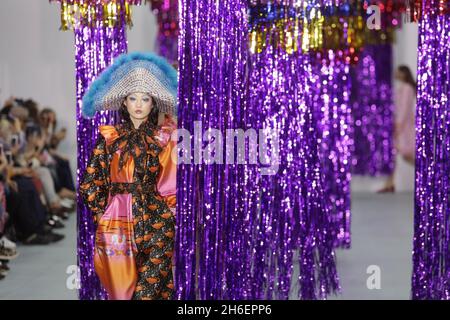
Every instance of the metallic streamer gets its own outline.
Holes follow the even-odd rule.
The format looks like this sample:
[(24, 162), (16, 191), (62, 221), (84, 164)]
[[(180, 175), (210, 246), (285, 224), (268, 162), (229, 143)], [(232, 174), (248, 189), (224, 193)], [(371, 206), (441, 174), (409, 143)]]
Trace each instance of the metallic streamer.
[[(176, 273), (177, 298), (182, 299), (244, 299), (249, 297), (248, 292), (251, 256), (248, 251), (247, 242), (249, 238), (248, 221), (245, 216), (249, 213), (246, 207), (253, 205), (244, 202), (246, 190), (251, 190), (254, 182), (247, 179), (243, 173), (245, 166), (219, 163), (210, 164), (198, 163), (203, 155), (202, 131), (199, 136), (194, 136), (193, 142), (195, 163), (179, 163), (177, 174), (177, 194), (176, 269), (183, 270)], [(213, 128), (223, 131), (228, 128), (241, 128), (246, 110), (245, 70), (247, 42), (246, 44), (246, 5), (244, 0), (180, 0), (180, 39), (179, 58), (180, 68), (179, 91), (179, 127), (194, 133), (196, 125), (193, 121), (198, 121), (204, 129)]]
[[(335, 1), (331, 0), (313, 0), (292, 2), (288, 1), (262, 1), (252, 0), (250, 10), (250, 30), (251, 46), (252, 52), (262, 52), (267, 45), (273, 45), (280, 47), (289, 52), (300, 50), (304, 52), (331, 49), (353, 48), (355, 56), (365, 44), (382, 44), (392, 42), (394, 29), (399, 26), (402, 6), (392, 0), (368, 0), (364, 1), (342, 0)], [(379, 5), (381, 16), (380, 30), (371, 30), (367, 28), (366, 21), (368, 17), (367, 7), (373, 4)], [(268, 29), (270, 29), (273, 37), (270, 42), (265, 41)], [(288, 7), (289, 2), (293, 4)]]
[(353, 136), (354, 142), (353, 146), (352, 170), (353, 174), (374, 176), (391, 174), (394, 167), (393, 126), (392, 81), (392, 70), (393, 66), (392, 47), (389, 43), (382, 45), (367, 45), (360, 54), (358, 63), (351, 68), (352, 89), (351, 94), (351, 103), (353, 118)]
[[(349, 76), (349, 66), (358, 63), (360, 52), (366, 44), (383, 44), (392, 41), (394, 28), (399, 25), (400, 13), (393, 9), (398, 9), (393, 0), (381, 1), (345, 1), (313, 0), (301, 2), (279, 1), (254, 1), (250, 7), (250, 48), (252, 53), (259, 54), (271, 48), (290, 54), (300, 51), (313, 53), (311, 63), (314, 71), (310, 80), (315, 79), (310, 85), (314, 93), (313, 103), (317, 112), (320, 152), (325, 178), (324, 185), (333, 226), (330, 232), (335, 235), (335, 247), (350, 247), (350, 195), (352, 136), (353, 130), (350, 103), (351, 80)], [(369, 30), (365, 24), (367, 5), (378, 4), (382, 13), (381, 30)], [(378, 102), (390, 101), (390, 88), (381, 83), (381, 95)], [(383, 155), (392, 166), (392, 149), (389, 143), (383, 150)], [(384, 120), (391, 115), (384, 111), (386, 105), (382, 104), (375, 112), (380, 111), (379, 119)], [(383, 135), (388, 134), (393, 130), (389, 129)], [(392, 122), (388, 119), (386, 126)]]
[[(297, 288), (297, 296), (302, 299), (310, 299), (325, 298), (339, 289), (334, 258), (332, 229), (327, 203), (324, 196), (322, 168), (319, 157), (317, 123), (310, 98), (311, 92), (308, 88), (308, 77), (314, 74), (308, 56), (298, 52), (290, 54), (268, 47), (266, 51), (252, 57), (252, 66), (250, 82), (252, 112), (260, 117), (259, 124), (279, 131), (280, 149), (280, 164), (276, 175), (261, 177), (260, 214), (253, 220), (259, 224), (254, 237), (254, 255), (257, 262), (253, 280), (255, 299), (287, 299), (293, 285)], [(295, 282), (292, 275), (297, 268), (299, 273)]]
[(450, 6), (448, 0), (404, 0), (404, 6), (406, 13), (409, 17), (411, 21), (420, 21), (422, 17), (429, 14), (434, 15), (443, 15), (450, 14)]
[(450, 101), (449, 97), (450, 71), (450, 13), (444, 14), (438, 9), (441, 1), (435, 0), (423, 1), (421, 9), (423, 13), (419, 23), (418, 82), (416, 123), (416, 176), (415, 199), (414, 238), (412, 287), (412, 299), (450, 299), (450, 227), (449, 223), (450, 219), (449, 197), (450, 193)]
[(179, 32), (178, 19), (178, 0), (151, 0), (151, 9), (156, 14), (158, 23), (158, 32), (156, 45), (158, 53), (169, 61), (173, 63), (177, 61), (178, 53), (178, 36)]
[[(181, 128), (194, 132), (196, 119), (206, 128), (274, 130), (279, 132), (281, 164), (274, 175), (262, 175), (258, 165), (214, 164), (206, 165), (179, 163), (177, 181), (178, 217), (176, 264), (177, 270), (185, 270), (176, 274), (177, 297), (183, 299), (287, 299), (293, 284), (298, 284), (298, 296), (303, 299), (324, 298), (338, 288), (330, 223), (322, 189), (322, 180), (314, 115), (308, 100), (307, 77), (312, 73), (308, 57), (300, 52), (290, 55), (270, 47), (260, 55), (254, 55), (247, 66), (247, 18), (245, 1), (182, 0), (181, 4), (180, 31), (180, 51), (179, 122)], [(296, 282), (292, 281), (295, 265), (300, 271)], [(199, 137), (194, 137), (193, 145), (204, 145)], [(271, 139), (269, 149), (273, 152), (275, 143)], [(195, 150), (194, 158), (200, 156)]]
[(61, 8), (60, 12), (61, 20), (60, 30), (64, 31), (73, 29), (74, 30), (80, 25), (94, 27), (98, 27), (99, 23), (104, 26), (110, 27), (121, 26), (123, 17), (124, 17), (127, 25), (132, 27), (131, 8), (132, 5), (140, 5), (143, 0), (49, 0), (49, 2), (55, 2), (60, 3)]
[[(288, 299), (293, 286), (297, 287), (297, 296), (302, 299), (326, 298), (330, 294), (339, 290), (338, 278), (336, 273), (333, 248), (334, 235), (330, 232), (333, 228), (323, 182), (324, 177), (318, 146), (318, 119), (314, 111), (313, 91), (309, 81), (316, 71), (313, 66), (314, 62), (303, 52), (321, 46), (321, 27), (322, 17), (318, 9), (306, 19), (296, 19), (304, 16), (305, 7), (291, 1), (277, 2), (277, 6), (272, 7), (273, 3), (253, 1), (254, 5), (268, 17), (279, 15), (275, 23), (264, 23), (264, 36), (258, 39), (262, 45), (263, 50), (253, 51), (250, 78), (250, 112), (259, 115), (260, 119), (258, 125), (278, 130), (280, 143), (280, 163), (277, 174), (270, 176), (261, 176), (261, 214), (254, 219), (260, 224), (256, 234), (255, 250), (256, 260), (265, 262), (257, 266), (254, 283), (256, 298), (277, 299)], [(296, 281), (292, 278), (297, 268), (299, 273)], [(303, 36), (298, 36), (299, 30), (303, 30)], [(250, 27), (255, 28), (254, 18)], [(307, 5), (312, 6), (314, 1), (309, 1)], [(289, 25), (295, 20), (293, 28)]]

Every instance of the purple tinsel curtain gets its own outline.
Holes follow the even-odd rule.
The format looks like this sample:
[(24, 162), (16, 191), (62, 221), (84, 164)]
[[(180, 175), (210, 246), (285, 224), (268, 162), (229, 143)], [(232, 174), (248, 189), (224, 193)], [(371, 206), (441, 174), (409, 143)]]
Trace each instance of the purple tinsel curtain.
[[(450, 15), (438, 15), (435, 9), (425, 12), (419, 23), (418, 76), (417, 110), (416, 117), (416, 173), (414, 239), (413, 261), (412, 294), (412, 299), (450, 299), (450, 204), (449, 200), (450, 190), (450, 76)], [(437, 8), (437, 0), (427, 1), (428, 8)]]
[[(84, 119), (81, 114), (81, 106), (82, 98), (89, 85), (100, 72), (111, 63), (114, 57), (127, 51), (126, 28), (124, 16), (114, 27), (106, 27), (98, 23), (98, 27), (80, 26), (74, 26), (75, 42), (76, 86), (78, 165), (77, 182), (81, 179), (92, 151), (93, 143), (97, 138), (99, 125), (109, 123), (115, 123), (117, 115), (115, 112), (102, 112), (93, 119)], [(93, 265), (93, 260), (95, 233), (95, 228), (91, 213), (78, 196), (77, 206), (78, 228), (78, 264), (80, 268), (80, 283), (79, 298), (85, 300), (106, 299), (106, 292), (101, 286)]]
[[(330, 223), (322, 188), (322, 176), (318, 151), (315, 119), (308, 93), (308, 78), (312, 73), (308, 56), (299, 52), (288, 54), (272, 47), (247, 59), (248, 40), (247, 1), (181, 0), (179, 116), (180, 136), (194, 151), (194, 164), (186, 163), (184, 155), (179, 155), (177, 183), (177, 215), (176, 266), (178, 271), (176, 275), (177, 297), (183, 299), (287, 299), (293, 283), (298, 285), (298, 297), (305, 299), (323, 298), (338, 288)], [(228, 129), (256, 130), (259, 140), (258, 151), (249, 152), (245, 164), (229, 163), (228, 156), (236, 160), (237, 150), (226, 144), (227, 163), (197, 164), (201, 157), (210, 153), (217, 154), (224, 141), (210, 140), (215, 128), (224, 133)], [(261, 163), (261, 167), (249, 159), (257, 154)], [(214, 129), (202, 136), (201, 127)], [(299, 274), (296, 283), (292, 280), (296, 267)], [(194, 133), (193, 142), (186, 136), (187, 132)], [(248, 141), (244, 144), (250, 149), (255, 146)]]
[(313, 103), (318, 122), (317, 128), (319, 135), (319, 151), (324, 179), (323, 184), (332, 225), (331, 230), (334, 240), (334, 247), (349, 248), (351, 243), (350, 225), (351, 221), (351, 197), (350, 192), (351, 172), (352, 124), (351, 110), (349, 104), (351, 85), (349, 72), (350, 68), (347, 50), (326, 50), (312, 55), (312, 61), (313, 73), (310, 77)]
[(392, 75), (392, 47), (389, 43), (380, 45), (366, 45), (359, 56), (359, 63), (352, 67), (351, 72), (352, 85), (351, 98), (352, 111), (354, 122), (353, 132), (354, 146), (352, 164), (352, 174), (375, 176), (392, 174), (394, 164), (393, 133)]
[(158, 32), (156, 44), (156, 51), (162, 56), (172, 63), (177, 62), (178, 54), (178, 36), (179, 32), (178, 13), (178, 0), (151, 0), (151, 8), (157, 17), (158, 27)]
[[(246, 64), (247, 32), (246, 2), (242, 0), (180, 0), (180, 20), (179, 57), (180, 67), (179, 90), (179, 127), (193, 135), (193, 139), (184, 136), (179, 132), (188, 145), (193, 147), (193, 157), (189, 154), (179, 154), (177, 177), (177, 198), (176, 279), (177, 299), (242, 299), (251, 298), (249, 290), (251, 273), (250, 264), (252, 257), (248, 244), (250, 235), (248, 215), (252, 204), (245, 202), (246, 196), (245, 192), (253, 190), (254, 181), (249, 180), (245, 175), (245, 166), (226, 164), (222, 161), (210, 162), (206, 159), (206, 153), (221, 156), (219, 144), (223, 144), (222, 139), (217, 139), (213, 142), (209, 136), (214, 130), (206, 131), (204, 136), (203, 131), (211, 128), (219, 130), (224, 133), (226, 128), (241, 128), (246, 110), (245, 70)], [(214, 143), (218, 144), (217, 149), (213, 150)], [(189, 158), (183, 164), (182, 157)], [(208, 141), (207, 149), (203, 150)]]
[[(297, 296), (302, 299), (324, 298), (339, 288), (334, 258), (332, 228), (323, 186), (323, 177), (318, 148), (317, 123), (313, 110), (313, 105), (307, 79), (313, 75), (308, 55), (297, 52), (288, 54), (281, 49), (268, 46), (265, 51), (252, 57), (250, 85), (251, 95), (251, 112), (259, 117), (259, 125), (278, 132), (280, 162), (275, 175), (261, 175), (260, 212), (257, 221), (255, 244), (255, 261), (261, 261), (256, 265), (254, 282), (256, 298), (274, 299), (288, 299), (292, 283), (297, 286)], [(293, 273), (298, 267), (298, 278), (294, 282)]]

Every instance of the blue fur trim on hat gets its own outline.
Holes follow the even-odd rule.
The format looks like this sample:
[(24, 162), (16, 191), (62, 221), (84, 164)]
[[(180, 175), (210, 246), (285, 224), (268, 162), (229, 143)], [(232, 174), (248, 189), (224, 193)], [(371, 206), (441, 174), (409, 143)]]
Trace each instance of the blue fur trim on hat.
[(102, 99), (107, 90), (112, 86), (111, 82), (113, 81), (114, 75), (119, 69), (123, 69), (123, 66), (130, 62), (138, 60), (142, 60), (150, 62), (160, 69), (165, 78), (160, 80), (168, 84), (169, 90), (176, 100), (178, 83), (177, 78), (177, 71), (168, 63), (166, 59), (156, 54), (150, 52), (146, 53), (142, 52), (131, 52), (133, 53), (123, 54), (114, 59), (113, 63), (108, 67), (92, 82), (84, 96), (82, 102), (82, 115), (86, 118), (91, 118), (95, 116), (96, 111), (101, 110), (101, 105)]

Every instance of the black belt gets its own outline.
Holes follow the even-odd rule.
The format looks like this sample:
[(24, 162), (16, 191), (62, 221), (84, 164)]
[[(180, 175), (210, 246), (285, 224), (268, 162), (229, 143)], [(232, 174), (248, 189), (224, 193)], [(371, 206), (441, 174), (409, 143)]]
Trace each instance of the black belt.
[(141, 182), (126, 183), (116, 182), (112, 182), (110, 185), (109, 193), (110, 191), (111, 196), (118, 194), (136, 193), (145, 194), (152, 193), (156, 193), (156, 185), (144, 184)]

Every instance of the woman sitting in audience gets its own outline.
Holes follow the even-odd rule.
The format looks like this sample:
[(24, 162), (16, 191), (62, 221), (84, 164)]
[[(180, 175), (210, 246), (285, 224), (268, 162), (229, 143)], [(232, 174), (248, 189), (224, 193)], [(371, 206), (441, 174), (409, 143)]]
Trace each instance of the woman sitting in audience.
[(74, 211), (76, 195), (74, 182), (68, 159), (57, 151), (58, 144), (67, 136), (64, 128), (57, 131), (55, 111), (47, 108), (39, 112), (38, 104), (30, 99), (24, 100), (11, 97), (0, 111), (0, 279), (5, 277), (9, 269), (7, 263), (18, 255), (14, 241), (19, 241), (25, 244), (47, 244), (61, 240), (64, 236), (53, 231), (56, 228), (64, 228), (60, 218), (68, 219), (68, 212)]
[(44, 150), (48, 152), (43, 159), (45, 165), (51, 168), (55, 183), (55, 187), (60, 196), (74, 200), (76, 199), (76, 192), (69, 161), (65, 156), (58, 152), (57, 148), (59, 144), (66, 136), (66, 131), (65, 127), (56, 132), (57, 123), (56, 116), (53, 110), (46, 108), (41, 111), (39, 115), (40, 123), (42, 131), (42, 134), (45, 144)]

